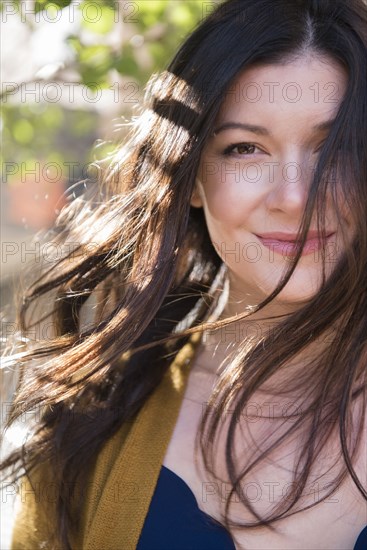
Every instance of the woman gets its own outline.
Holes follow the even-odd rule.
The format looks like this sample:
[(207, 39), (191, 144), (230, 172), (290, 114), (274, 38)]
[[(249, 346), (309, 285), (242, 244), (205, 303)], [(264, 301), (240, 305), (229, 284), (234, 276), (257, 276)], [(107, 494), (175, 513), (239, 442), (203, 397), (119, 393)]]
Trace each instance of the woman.
[[(80, 248), (59, 261), (28, 289), (20, 317), (24, 333), (31, 325), (28, 307), (51, 295), (55, 327), (54, 338), (16, 355), (22, 373), (9, 423), (26, 410), (42, 407), (43, 415), (25, 446), (2, 463), (14, 468), (22, 503), (13, 538), (13, 548), (91, 548), (152, 550), (262, 548), (362, 549), (366, 540), (366, 427), (366, 292), (367, 230), (365, 221), (367, 182), (367, 9), (363, 0), (228, 0), (211, 13), (186, 40), (164, 73), (151, 81), (143, 111), (121, 155), (103, 182), (100, 196), (74, 202), (61, 213), (53, 238), (58, 243), (79, 240)], [(91, 300), (100, 307), (92, 322), (84, 319)]]

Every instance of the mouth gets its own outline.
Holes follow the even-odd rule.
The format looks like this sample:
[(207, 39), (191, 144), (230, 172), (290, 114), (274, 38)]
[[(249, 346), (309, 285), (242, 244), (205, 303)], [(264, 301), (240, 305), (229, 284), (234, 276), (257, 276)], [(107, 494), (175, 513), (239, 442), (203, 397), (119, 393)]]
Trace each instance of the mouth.
[[(254, 234), (259, 238), (266, 240), (275, 240), (285, 242), (295, 242), (297, 238), (297, 233), (273, 232), (272, 233)], [(317, 239), (321, 239), (321, 235), (316, 231), (313, 230), (308, 232), (306, 243), (309, 240)], [(336, 233), (331, 230), (326, 232), (325, 239)]]
[[(276, 233), (271, 233), (273, 234), (254, 235), (259, 239), (263, 246), (283, 255), (284, 256), (293, 256), (298, 252), (298, 248), (294, 234), (289, 236), (284, 234)], [(301, 255), (304, 255), (313, 253), (319, 250), (323, 245), (325, 246), (329, 243), (336, 232), (327, 232), (323, 241), (321, 236), (314, 232), (310, 232), (308, 237), (304, 244)]]

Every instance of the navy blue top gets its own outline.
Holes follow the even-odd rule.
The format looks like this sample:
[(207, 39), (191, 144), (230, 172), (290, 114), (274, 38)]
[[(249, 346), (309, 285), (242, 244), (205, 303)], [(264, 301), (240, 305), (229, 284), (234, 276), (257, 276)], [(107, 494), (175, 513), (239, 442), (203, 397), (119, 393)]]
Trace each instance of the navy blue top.
[[(158, 480), (143, 527), (136, 550), (236, 550), (234, 543), (228, 531), (212, 517), (199, 509), (195, 496), (185, 481), (172, 471), (164, 466), (162, 466)], [(360, 533), (353, 550), (367, 550), (367, 525)]]

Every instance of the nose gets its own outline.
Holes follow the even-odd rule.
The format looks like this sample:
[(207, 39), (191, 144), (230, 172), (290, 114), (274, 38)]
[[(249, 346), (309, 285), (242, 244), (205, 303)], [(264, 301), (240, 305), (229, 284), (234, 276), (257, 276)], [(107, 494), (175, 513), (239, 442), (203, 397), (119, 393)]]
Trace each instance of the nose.
[(292, 158), (282, 160), (274, 167), (273, 176), (273, 181), (269, 181), (270, 185), (266, 200), (268, 209), (274, 212), (276, 211), (284, 213), (299, 220), (304, 210), (307, 199), (312, 176), (312, 171), (305, 161)]

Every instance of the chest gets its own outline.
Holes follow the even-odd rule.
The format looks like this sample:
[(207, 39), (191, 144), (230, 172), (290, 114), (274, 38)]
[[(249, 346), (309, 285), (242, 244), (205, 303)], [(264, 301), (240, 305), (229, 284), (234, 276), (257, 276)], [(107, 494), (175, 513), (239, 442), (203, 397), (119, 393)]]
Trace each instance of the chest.
[[(352, 550), (359, 534), (367, 522), (367, 504), (349, 476), (336, 493), (323, 502), (309, 509), (289, 517), (277, 523), (278, 532), (272, 532), (265, 528), (246, 529), (230, 529), (231, 534), (237, 549), (265, 550), (271, 548), (275, 550), (307, 549), (314, 550)], [(190, 376), (187, 388), (176, 425), (164, 459), (163, 464), (183, 479), (195, 496), (199, 508), (220, 522), (224, 509), (224, 505), (231, 487), (224, 465), (224, 454), (223, 449), (218, 448), (218, 471), (222, 480), (215, 481), (206, 473), (198, 453), (199, 461), (195, 464), (195, 437), (216, 378), (195, 370)], [(277, 501), (287, 498), (293, 478), (294, 458), (297, 448), (297, 440), (288, 444), (274, 460), (265, 460), (261, 467), (255, 470), (241, 487), (252, 505), (261, 515), (266, 516)], [(273, 426), (268, 421), (253, 423), (251, 427), (251, 442), (241, 442), (240, 448), (246, 453), (246, 446), (256, 445), (268, 432), (271, 436)], [(231, 507), (230, 518), (241, 522), (254, 521), (238, 499)], [(312, 485), (306, 500), (301, 504), (310, 504), (318, 499), (331, 477), (327, 477)], [(321, 460), (326, 461), (335, 452), (330, 447), (321, 456)], [(366, 462), (366, 452), (359, 462)]]

